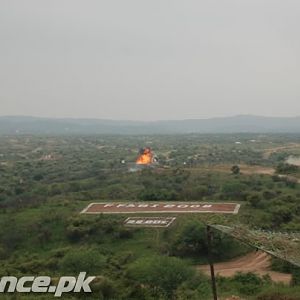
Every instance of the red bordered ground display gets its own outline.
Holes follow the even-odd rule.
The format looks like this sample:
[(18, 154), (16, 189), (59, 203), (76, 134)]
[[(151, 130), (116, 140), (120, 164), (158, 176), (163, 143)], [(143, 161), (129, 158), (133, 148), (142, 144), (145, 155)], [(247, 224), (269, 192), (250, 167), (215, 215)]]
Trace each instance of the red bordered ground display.
[(145, 213), (216, 213), (233, 214), (237, 214), (240, 208), (240, 204), (234, 203), (213, 203), (191, 202), (101, 202), (99, 203), (92, 203), (85, 208), (81, 213), (88, 214), (122, 214)]

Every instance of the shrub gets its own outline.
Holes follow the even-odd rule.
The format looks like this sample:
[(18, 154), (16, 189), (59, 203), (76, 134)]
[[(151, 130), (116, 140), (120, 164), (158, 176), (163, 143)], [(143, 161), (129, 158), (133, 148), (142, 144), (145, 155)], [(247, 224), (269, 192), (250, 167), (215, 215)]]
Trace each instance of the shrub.
[(178, 258), (170, 257), (159, 256), (153, 257), (140, 259), (135, 262), (128, 270), (128, 277), (140, 283), (148, 286), (153, 289), (153, 291), (157, 290), (158, 292), (161, 291), (171, 298), (177, 287), (182, 283), (193, 277), (195, 273), (194, 269), (186, 265), (187, 264)]
[(72, 250), (68, 253), (64, 257), (61, 262), (61, 269), (65, 272), (69, 272), (73, 274), (77, 274), (83, 271), (94, 275), (100, 273), (105, 265), (106, 261), (106, 257), (102, 255), (99, 251), (95, 249), (90, 249), (80, 248)]
[(290, 174), (298, 171), (299, 169), (299, 167), (297, 166), (285, 163), (280, 163), (276, 168), (276, 172), (280, 174)]
[(235, 182), (231, 183), (227, 183), (223, 185), (222, 192), (226, 197), (235, 197), (241, 199), (242, 199), (243, 194), (247, 187), (246, 185), (239, 182)]
[(109, 279), (101, 276), (102, 277), (96, 277), (93, 281), (90, 286), (93, 293), (100, 293), (100, 299), (114, 299), (117, 293), (116, 288), (113, 282)]
[(240, 167), (237, 165), (233, 165), (231, 169), (231, 172), (235, 175), (239, 174), (240, 172)]
[[(208, 252), (206, 226), (202, 223), (198, 221), (190, 221), (184, 226), (174, 242), (173, 241), (172, 249), (175, 254), (184, 255), (198, 256), (201, 254), (206, 257)], [(231, 258), (239, 254), (246, 252), (246, 247), (235, 241), (228, 236), (218, 232), (214, 231), (213, 235), (212, 250), (215, 259), (219, 260), (227, 258)]]
[(295, 285), (300, 285), (300, 268), (298, 267), (292, 267), (292, 284)]
[(248, 195), (247, 199), (252, 207), (254, 208), (258, 208), (262, 206), (262, 198), (260, 194), (259, 193), (256, 193)]
[(255, 274), (250, 272), (248, 273), (242, 273), (238, 272), (233, 278), (232, 280), (237, 284), (237, 289), (238, 289), (240, 293), (247, 295), (254, 295), (258, 293), (260, 291), (263, 284), (263, 280)]

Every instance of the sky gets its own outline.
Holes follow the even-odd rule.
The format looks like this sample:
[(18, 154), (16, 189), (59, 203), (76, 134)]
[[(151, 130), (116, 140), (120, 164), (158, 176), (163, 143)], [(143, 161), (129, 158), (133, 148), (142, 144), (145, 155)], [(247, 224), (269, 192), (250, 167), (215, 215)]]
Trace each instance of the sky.
[(300, 0), (110, 0), (0, 0), (0, 115), (24, 115), (48, 117), (97, 118), (123, 120), (164, 120), (204, 118), (249, 114), (269, 116), (300, 116)]

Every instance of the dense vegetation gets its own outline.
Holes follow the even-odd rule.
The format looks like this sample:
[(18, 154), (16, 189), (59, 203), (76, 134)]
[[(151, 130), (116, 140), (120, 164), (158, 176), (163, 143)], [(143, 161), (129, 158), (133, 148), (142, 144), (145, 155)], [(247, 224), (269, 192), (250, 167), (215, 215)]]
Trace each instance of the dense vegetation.
[[(71, 274), (77, 275), (81, 270), (98, 276), (93, 285), (93, 297), (104, 299), (211, 299), (210, 278), (195, 269), (193, 265), (207, 262), (207, 248), (204, 222), (222, 224), (243, 224), (249, 227), (275, 231), (300, 231), (300, 186), (297, 182), (298, 167), (285, 164), (287, 156), (300, 154), (299, 135), (263, 135), (243, 134), (238, 135), (126, 136), (62, 136), (58, 137), (20, 136), (0, 136), (0, 277), (9, 274), (13, 276), (47, 274), (54, 278)], [(233, 201), (242, 203), (242, 209), (237, 216), (208, 215), (178, 216), (174, 226), (162, 230), (125, 228), (122, 224), (124, 216), (86, 216), (78, 214), (88, 203), (95, 200), (166, 201)], [(300, 292), (298, 276), (299, 272), (286, 264), (274, 263), (274, 268), (294, 273), (294, 286), (284, 287), (272, 283), (269, 278), (260, 278), (253, 274), (238, 274), (232, 278), (218, 278), (218, 287), (221, 295), (240, 295), (247, 299), (280, 299), (281, 295), (288, 295), (292, 299), (299, 299)], [(215, 233), (213, 258), (218, 261), (226, 260), (251, 250), (226, 236)], [(135, 172), (129, 171), (134, 163), (139, 148), (146, 145), (152, 147), (159, 158), (159, 166)], [(258, 166), (275, 169), (272, 175), (246, 171), (245, 166)], [(51, 295), (42, 295), (34, 298), (51, 299)]]

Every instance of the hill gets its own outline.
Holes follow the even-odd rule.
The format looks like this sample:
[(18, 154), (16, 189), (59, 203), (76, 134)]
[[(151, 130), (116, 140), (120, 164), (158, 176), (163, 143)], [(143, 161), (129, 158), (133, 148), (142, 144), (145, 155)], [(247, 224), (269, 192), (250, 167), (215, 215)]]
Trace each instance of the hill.
[(126, 121), (95, 119), (78, 119), (66, 118), (62, 119), (30, 117), (22, 116), (6, 116), (0, 117), (0, 134), (170, 134), (199, 133), (243, 133), (247, 132), (256, 133), (300, 133), (300, 117), (267, 117), (247, 115), (240, 115), (240, 116), (217, 118), (203, 119), (191, 119), (183, 120), (143, 122), (144, 121)]

